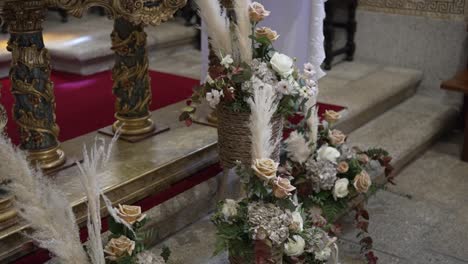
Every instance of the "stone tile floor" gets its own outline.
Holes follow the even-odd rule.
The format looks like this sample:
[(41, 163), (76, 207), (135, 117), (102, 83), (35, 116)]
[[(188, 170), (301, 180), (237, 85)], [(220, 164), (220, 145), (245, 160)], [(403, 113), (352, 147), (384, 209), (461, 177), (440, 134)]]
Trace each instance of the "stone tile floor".
[[(441, 139), (414, 162), (405, 168), (397, 177), (395, 186), (388, 185), (371, 197), (368, 203), (368, 207), (371, 217), (370, 232), (374, 240), (374, 250), (379, 259), (379, 263), (386, 264), (400, 263), (409, 264), (457, 264), (468, 263), (468, 180), (468, 163), (459, 161), (459, 154), (461, 150), (462, 134), (458, 131), (454, 131)], [(214, 229), (208, 218), (204, 218), (161, 243), (171, 247), (173, 251), (173, 258), (171, 263), (198, 264), (217, 264), (228, 263), (225, 254), (215, 257), (211, 256), (212, 251), (215, 240)], [(342, 264), (366, 263), (359, 257), (359, 245), (355, 237), (356, 233), (353, 228), (352, 213), (340, 220), (345, 230), (339, 241), (341, 260)], [(157, 245), (153, 250), (158, 251), (161, 245)]]

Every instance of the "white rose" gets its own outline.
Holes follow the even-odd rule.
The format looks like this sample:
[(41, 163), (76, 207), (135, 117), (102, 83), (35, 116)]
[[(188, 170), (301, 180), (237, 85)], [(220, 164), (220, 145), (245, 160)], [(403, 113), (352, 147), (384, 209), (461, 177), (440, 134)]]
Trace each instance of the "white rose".
[(226, 68), (230, 68), (228, 67), (234, 62), (232, 56), (230, 55), (225, 55), (227, 56), (223, 57), (221, 62), (219, 63), (222, 65)]
[(318, 155), (317, 160), (326, 160), (336, 163), (338, 158), (341, 156), (340, 152), (335, 148), (324, 145), (324, 146), (321, 147), (317, 152)]
[(293, 225), (295, 230), (293, 230), (297, 232), (301, 232), (303, 231), (303, 227), (304, 223), (303, 219), (300, 213), (296, 211), (292, 213), (292, 225)]
[(273, 69), (279, 74), (284, 77), (286, 77), (292, 74), (294, 61), (289, 57), (287, 55), (281, 54), (277, 52), (273, 56), (270, 61), (271, 64)]
[(223, 205), (222, 209), (222, 213), (225, 219), (227, 220), (232, 217), (236, 216), (238, 212), (238, 205), (236, 201), (231, 199), (226, 199), (224, 204)]
[(211, 108), (216, 108), (216, 107), (220, 102), (220, 100), (223, 95), (223, 91), (213, 90), (212, 91), (207, 93), (206, 95), (206, 99), (208, 102)]
[(302, 237), (298, 235), (294, 235), (292, 240), (289, 238), (287, 243), (284, 246), (284, 253), (288, 256), (299, 256), (303, 254), (304, 252), (305, 245), (305, 241)]
[(344, 178), (337, 180), (334, 187), (333, 192), (334, 199), (337, 200), (338, 198), (342, 198), (346, 197), (349, 193), (348, 187), (349, 185), (349, 180), (345, 178)]

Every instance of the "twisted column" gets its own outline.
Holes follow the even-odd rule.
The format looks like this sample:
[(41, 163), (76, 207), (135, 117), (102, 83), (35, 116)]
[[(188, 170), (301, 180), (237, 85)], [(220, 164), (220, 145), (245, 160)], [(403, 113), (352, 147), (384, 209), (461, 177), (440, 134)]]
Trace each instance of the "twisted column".
[(12, 62), (10, 71), (11, 91), (15, 98), (15, 104), (13, 110), (13, 116), (19, 128), (21, 140), (21, 148), (28, 151), (30, 161), (37, 164), (43, 169), (50, 169), (62, 165), (65, 161), (65, 156), (58, 141), (59, 129), (56, 123), (55, 108), (55, 97), (53, 91), (53, 84), (50, 79), (51, 68), (48, 50), (44, 46), (42, 30), (45, 8), (43, 1), (31, 0), (7, 1), (4, 8), (4, 16), (9, 25), (10, 37), (7, 48), (12, 54)]
[(152, 94), (150, 84), (148, 55), (146, 46), (147, 40), (147, 36), (142, 25), (136, 25), (124, 18), (117, 18), (114, 23), (114, 29), (111, 35), (112, 43), (112, 50), (114, 50), (116, 55), (116, 62), (114, 67), (112, 76), (113, 80), (113, 92), (116, 97), (115, 110), (115, 116), (117, 120), (113, 126), (114, 133), (120, 126), (122, 135), (141, 135), (151, 132), (156, 128), (151, 118), (151, 114), (149, 108), (152, 98)]

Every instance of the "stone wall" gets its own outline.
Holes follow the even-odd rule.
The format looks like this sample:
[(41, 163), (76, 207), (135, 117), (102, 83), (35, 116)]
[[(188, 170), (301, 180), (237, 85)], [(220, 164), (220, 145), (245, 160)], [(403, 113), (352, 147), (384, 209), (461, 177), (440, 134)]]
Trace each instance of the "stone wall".
[(457, 71), (466, 67), (468, 61), (467, 57), (468, 51), (468, 35), (465, 18), (468, 13), (468, 1), (462, 0), (405, 0), (401, 1), (389, 0), (361, 0), (357, 14), (358, 30), (356, 37), (357, 48), (356, 59), (366, 61), (395, 66), (417, 69), (424, 71), (424, 77), (419, 91), (438, 97), (442, 100), (455, 97), (442, 91), (439, 88), (441, 81), (454, 75)]

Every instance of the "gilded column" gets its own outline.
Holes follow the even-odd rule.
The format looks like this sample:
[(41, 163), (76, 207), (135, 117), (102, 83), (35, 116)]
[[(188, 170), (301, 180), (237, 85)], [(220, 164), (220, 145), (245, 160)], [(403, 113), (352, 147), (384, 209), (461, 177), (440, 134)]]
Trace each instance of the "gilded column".
[(53, 91), (53, 84), (50, 79), (51, 70), (49, 53), (44, 44), (42, 32), (42, 25), (45, 9), (43, 1), (29, 0), (21, 1), (6, 1), (4, 9), (4, 15), (9, 25), (10, 37), (7, 48), (12, 54), (12, 62), (10, 71), (11, 89), (15, 99), (13, 114), (14, 119), (18, 125), (21, 139), (21, 148), (28, 151), (31, 162), (36, 163), (43, 169), (50, 169), (62, 165), (65, 161), (65, 157), (58, 140), (59, 129), (56, 123), (55, 108), (55, 97)]
[(151, 132), (156, 128), (151, 118), (151, 114), (149, 108), (152, 98), (152, 94), (150, 84), (148, 55), (146, 46), (147, 36), (141, 23), (137, 25), (124, 18), (116, 18), (114, 24), (114, 30), (111, 35), (112, 43), (112, 48), (115, 52), (116, 56), (116, 62), (113, 71), (113, 92), (116, 97), (115, 110), (115, 116), (117, 120), (113, 126), (114, 131), (120, 127), (122, 135), (139, 135)]

